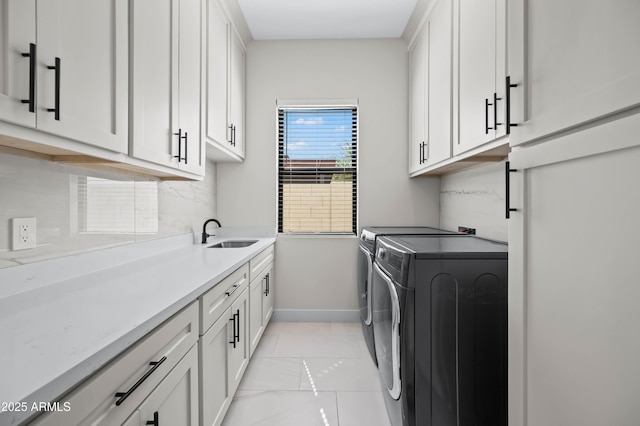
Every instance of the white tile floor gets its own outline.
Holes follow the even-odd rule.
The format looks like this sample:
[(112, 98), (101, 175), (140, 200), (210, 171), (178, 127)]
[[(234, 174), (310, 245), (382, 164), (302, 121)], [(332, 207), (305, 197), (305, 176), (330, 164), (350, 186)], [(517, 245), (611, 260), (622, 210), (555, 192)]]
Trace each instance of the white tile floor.
[(381, 393), (378, 373), (367, 350), (359, 323), (272, 323), (267, 328), (249, 364), (238, 390), (223, 422), (223, 426), (316, 426), (390, 426)]

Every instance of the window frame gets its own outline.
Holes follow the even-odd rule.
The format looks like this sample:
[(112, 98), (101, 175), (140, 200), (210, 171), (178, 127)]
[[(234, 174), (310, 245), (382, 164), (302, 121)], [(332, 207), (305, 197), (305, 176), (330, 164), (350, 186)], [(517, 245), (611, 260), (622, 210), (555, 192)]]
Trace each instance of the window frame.
[[(359, 223), (359, 184), (358, 180), (359, 172), (360, 148), (360, 108), (358, 99), (324, 99), (306, 100), (296, 99), (294, 100), (276, 100), (275, 118), (276, 148), (276, 179), (275, 183), (276, 187), (276, 231), (279, 236), (296, 237), (314, 236), (321, 237), (353, 237), (358, 235)], [(294, 110), (297, 109), (335, 110), (339, 109), (348, 110), (350, 109), (355, 111), (356, 119), (356, 136), (355, 141), (356, 145), (355, 156), (356, 165), (355, 168), (354, 188), (351, 199), (353, 216), (352, 221), (351, 230), (343, 232), (319, 231), (303, 231), (285, 232), (281, 227), (281, 211), (280, 164), (280, 140), (279, 136), (280, 128), (279, 118), (280, 110)]]

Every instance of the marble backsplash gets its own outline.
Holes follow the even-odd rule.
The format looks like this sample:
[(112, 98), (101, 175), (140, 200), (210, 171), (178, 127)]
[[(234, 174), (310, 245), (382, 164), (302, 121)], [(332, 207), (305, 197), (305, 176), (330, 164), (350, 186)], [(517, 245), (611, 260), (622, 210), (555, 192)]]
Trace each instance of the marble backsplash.
[(508, 241), (508, 222), (505, 216), (505, 189), (504, 162), (500, 162), (441, 177), (440, 186), (440, 225), (443, 229), (458, 230), (459, 226), (475, 228), (478, 236), (501, 241)]
[[(32, 158), (0, 153), (0, 268), (4, 268), (123, 244), (193, 232), (199, 234), (204, 219), (216, 216), (215, 163), (207, 163), (205, 179), (200, 182), (172, 181), (159, 181), (120, 173), (83, 168)], [(36, 248), (11, 251), (12, 239), (11, 218), (35, 217), (37, 221)]]

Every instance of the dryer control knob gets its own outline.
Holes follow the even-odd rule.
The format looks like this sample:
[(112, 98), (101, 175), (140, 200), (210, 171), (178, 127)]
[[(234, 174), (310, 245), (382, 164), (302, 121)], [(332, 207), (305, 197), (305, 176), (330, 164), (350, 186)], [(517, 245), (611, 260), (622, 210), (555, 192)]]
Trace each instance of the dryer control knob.
[(384, 260), (386, 257), (387, 252), (386, 249), (382, 248), (379, 248), (378, 251), (378, 258), (382, 260)]

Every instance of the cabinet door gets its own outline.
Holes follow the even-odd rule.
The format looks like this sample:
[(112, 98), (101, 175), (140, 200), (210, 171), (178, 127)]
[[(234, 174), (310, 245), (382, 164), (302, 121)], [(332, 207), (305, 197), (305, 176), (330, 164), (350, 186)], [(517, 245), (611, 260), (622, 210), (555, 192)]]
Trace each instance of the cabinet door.
[(264, 277), (259, 277), (254, 279), (249, 288), (249, 306), (250, 310), (249, 317), (249, 329), (250, 351), (250, 355), (252, 355), (259, 341), (263, 331), (263, 295)]
[[(184, 138), (180, 141), (179, 154), (186, 160), (178, 162), (180, 169), (198, 174), (204, 174), (205, 157), (202, 148), (200, 121), (200, 100), (201, 82), (202, 32), (201, 27), (204, 10), (203, 0), (180, 0), (179, 22), (178, 94), (179, 98), (178, 113), (178, 129)], [(173, 132), (178, 131), (174, 127)]]
[(231, 28), (230, 35), (230, 56), (229, 107), (229, 125), (232, 126), (232, 133), (229, 138), (232, 142), (232, 150), (237, 154), (243, 157), (245, 153), (244, 140), (244, 120), (245, 88), (245, 50), (239, 37), (233, 28)]
[(231, 309), (229, 307), (201, 339), (201, 355), (200, 362), (201, 370), (200, 393), (200, 403), (202, 414), (202, 426), (220, 425), (231, 402), (233, 394), (230, 390), (228, 378), (229, 358), (232, 350), (231, 343), (234, 336)]
[(493, 95), (496, 90), (496, 8), (496, 0), (458, 0), (458, 17), (459, 27), (457, 32), (458, 40), (458, 97), (459, 101), (457, 114), (458, 128), (458, 137), (453, 150), (456, 155), (495, 139), (493, 112), (493, 106), (486, 107), (486, 98), (489, 103), (493, 103)]
[(178, 131), (179, 126), (177, 121), (178, 87), (173, 80), (178, 74), (178, 24), (179, 2), (170, 0), (137, 0), (131, 2), (132, 66), (132, 122), (131, 143), (132, 155), (138, 158), (177, 168), (178, 160), (172, 156), (177, 155)]
[(180, 362), (164, 379), (139, 408), (140, 416), (140, 425), (168, 425), (197, 426), (199, 421), (198, 410), (198, 349), (196, 343)]
[(424, 150), (424, 157), (426, 165), (431, 165), (451, 157), (451, 86), (452, 76), (451, 72), (452, 52), (452, 23), (451, 19), (452, 5), (450, 0), (439, 0), (432, 10), (426, 23), (428, 45), (427, 74), (427, 107), (426, 144)]
[(207, 0), (208, 23), (207, 28), (207, 67), (206, 134), (208, 139), (226, 148), (229, 144), (227, 138), (227, 128), (228, 124), (227, 109), (228, 39), (230, 29), (228, 21), (217, 0)]
[(231, 315), (235, 318), (234, 323), (235, 330), (234, 335), (236, 344), (230, 347), (228, 378), (230, 395), (233, 395), (238, 386), (249, 360), (249, 353), (248, 300), (248, 289), (245, 289), (243, 292), (233, 304), (231, 308)]
[(198, 336), (198, 303), (192, 303), (189, 307), (169, 320), (126, 351), (115, 360), (90, 377), (70, 393), (64, 396), (63, 400), (69, 403), (72, 409), (68, 412), (54, 411), (43, 414), (30, 424), (34, 426), (59, 426), (78, 425), (109, 426), (120, 425), (136, 410), (176, 367), (197, 342)]
[(524, 1), (520, 0), (509, 3), (509, 71), (512, 83), (519, 86), (512, 89), (512, 122), (520, 124), (511, 130), (511, 145), (517, 145), (535, 141), (563, 131), (640, 105), (640, 54), (638, 48), (640, 37), (640, 1), (614, 0), (603, 2), (592, 0), (571, 0), (560, 2), (549, 0)]
[(274, 288), (273, 272), (274, 270), (272, 266), (268, 273), (262, 281), (263, 285), (263, 297), (262, 299), (263, 305), (262, 309), (263, 317), (262, 321), (263, 329), (265, 329), (273, 313), (275, 296), (273, 292)]
[[(40, 130), (122, 153), (128, 153), (128, 27), (127, 0), (45, 0), (37, 2), (37, 39), (38, 75), (37, 98), (37, 126)], [(55, 69), (57, 61), (59, 57), (59, 66)]]
[(415, 41), (409, 53), (410, 57), (410, 133), (409, 156), (409, 171), (410, 173), (418, 170), (423, 167), (424, 159), (424, 155), (426, 108), (426, 83), (427, 61), (428, 56), (426, 51), (428, 40), (424, 40), (429, 36), (424, 27), (416, 37)]
[[(25, 126), (35, 127), (36, 123), (35, 104), (35, 93), (33, 93), (33, 112), (29, 111), (30, 105), (21, 101), (30, 99), (30, 63), (37, 60), (37, 44), (36, 47), (36, 58), (24, 57), (23, 53), (29, 53), (31, 44), (36, 44), (36, 13), (35, 0), (1, 0), (0, 5), (0, 50), (0, 120), (8, 121)], [(35, 74), (31, 83), (35, 89)]]
[(640, 147), (636, 134), (640, 124), (640, 113), (543, 143), (514, 150), (511, 154), (511, 168), (518, 170), (511, 174), (511, 206), (518, 209), (509, 219), (509, 425), (636, 425), (640, 412), (637, 401), (640, 349), (637, 326), (640, 321), (637, 258), (640, 232), (636, 224), (640, 201), (637, 185), (640, 180)]

